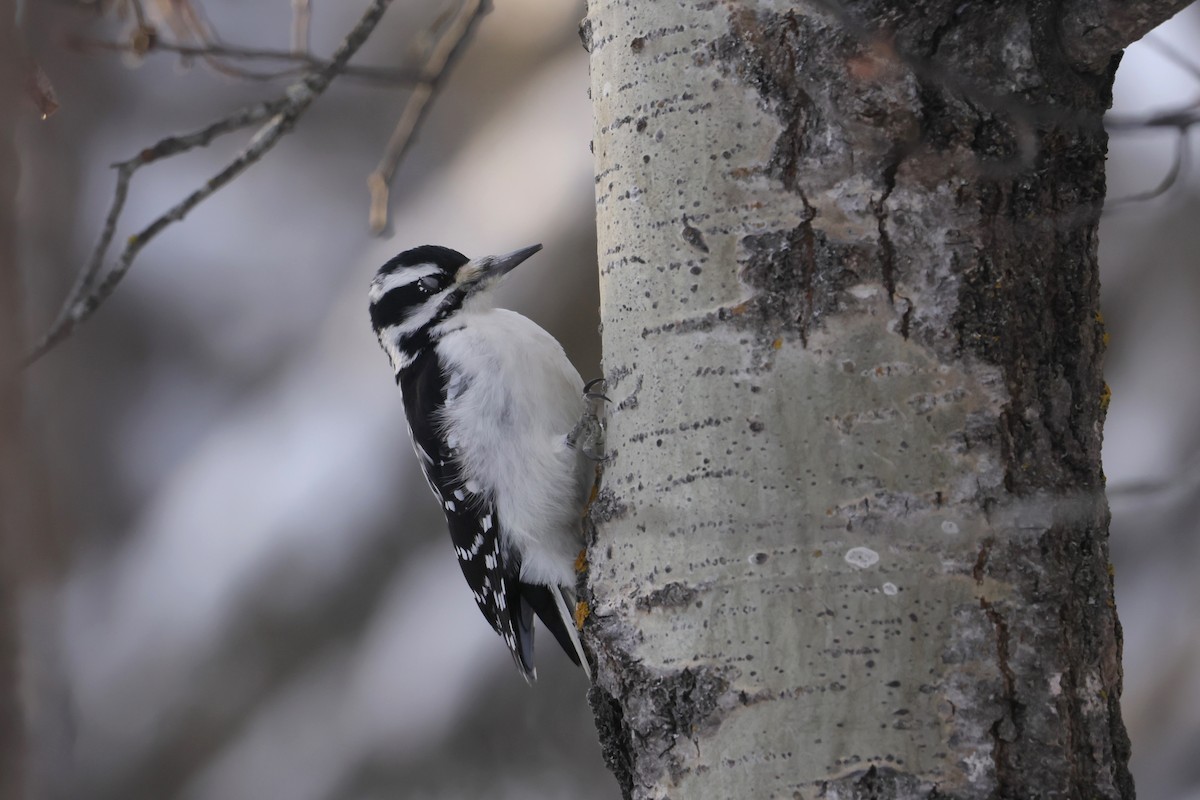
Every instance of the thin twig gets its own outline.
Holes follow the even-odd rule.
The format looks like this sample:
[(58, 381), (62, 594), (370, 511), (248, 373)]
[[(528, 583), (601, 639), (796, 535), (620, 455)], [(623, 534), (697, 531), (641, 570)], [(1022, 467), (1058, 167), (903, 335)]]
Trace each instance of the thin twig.
[(1188, 72), (1193, 77), (1200, 80), (1200, 66), (1194, 62), (1160, 36), (1151, 34), (1144, 38), (1145, 43), (1157, 51), (1164, 57), (1182, 69)]
[[(68, 40), (68, 45), (80, 51), (94, 50), (127, 53), (140, 56), (155, 52), (167, 53), (188, 57), (208, 58), (212, 57), (251, 60), (281, 61), (293, 63), (296, 67), (271, 73), (249, 73), (249, 77), (260, 80), (280, 79), (326, 68), (331, 62), (311, 54), (259, 48), (245, 48), (221, 44), (189, 45), (155, 39), (143, 45), (133, 42), (118, 42), (76, 37)], [(341, 75), (392, 85), (406, 86), (420, 83), (422, 79), (421, 73), (413, 70), (394, 69), (347, 65)]]
[(398, 164), (411, 143), (415, 133), (427, 114), (429, 103), (459, 48), (487, 9), (485, 0), (464, 0), (427, 56), (422, 71), (424, 81), (413, 88), (376, 169), (368, 176), (367, 183), (371, 198), (369, 214), (369, 226), (372, 233), (378, 235), (386, 229), (388, 222), (390, 185)]
[[(1177, 131), (1172, 165), (1160, 183), (1153, 189), (1108, 201), (1105, 207), (1105, 213), (1136, 203), (1152, 200), (1164, 194), (1174, 186), (1185, 169), (1190, 157), (1189, 138), (1191, 127), (1200, 122), (1200, 99), (1188, 104), (1167, 110), (1144, 115), (1119, 115), (1107, 114), (1104, 119), (1106, 129), (1111, 133), (1132, 133), (1154, 129), (1173, 128)], [(1200, 80), (1200, 67), (1164, 40), (1151, 34), (1144, 40), (1162, 56), (1194, 77)]]
[(41, 341), (27, 362), (32, 362), (69, 335), (72, 328), (82, 320), (82, 299), (92, 294), (95, 288), (95, 282), (106, 257), (127, 197), (129, 185), (134, 173), (140, 168), (156, 161), (176, 155), (198, 147), (204, 147), (220, 136), (254, 125), (279, 113), (288, 103), (287, 98), (280, 98), (240, 110), (216, 122), (189, 134), (167, 137), (130, 159), (113, 165), (117, 172), (117, 183), (109, 210), (99, 238), (84, 269), (78, 275), (59, 314), (46, 337)]
[(130, 0), (130, 5), (133, 10), (136, 23), (138, 28), (145, 28), (147, 25), (147, 17), (143, 6), (141, 0)]
[[(177, 41), (183, 43), (194, 43), (205, 49), (222, 46), (221, 38), (193, 0), (168, 0), (166, 9), (163, 13), (167, 23), (174, 33)], [(261, 73), (228, 63), (216, 56), (206, 52), (199, 57), (209, 68), (218, 73), (233, 78), (247, 80), (271, 80), (281, 75), (277, 73)]]
[(1173, 187), (1187, 164), (1189, 155), (1188, 137), (1186, 132), (1180, 132), (1176, 138), (1176, 144), (1172, 164), (1168, 172), (1157, 186), (1150, 190), (1110, 200), (1106, 203), (1105, 212), (1110, 211), (1127, 205), (1149, 201), (1163, 195)]
[(1104, 208), (1106, 213), (1134, 204), (1152, 200), (1166, 193), (1174, 186), (1185, 169), (1190, 157), (1189, 137), (1191, 127), (1200, 122), (1200, 100), (1184, 106), (1141, 116), (1115, 115), (1105, 115), (1105, 128), (1112, 133), (1129, 133), (1166, 128), (1176, 128), (1176, 140), (1172, 164), (1167, 173), (1157, 186), (1147, 191), (1109, 200)]
[(291, 47), (293, 54), (304, 55), (309, 52), (310, 44), (311, 0), (292, 0), (292, 8), (293, 12), (291, 34)]
[(1144, 503), (1158, 500), (1170, 495), (1193, 497), (1196, 488), (1200, 483), (1200, 456), (1193, 454), (1187, 461), (1170, 470), (1166, 477), (1149, 480), (1135, 480), (1129, 482), (1109, 485), (1105, 490), (1110, 502)]
[[(189, 136), (168, 138), (130, 160), (117, 165), (118, 183), (116, 195), (91, 261), (81, 274), (56, 321), (25, 360), (26, 365), (31, 364), (69, 336), (105, 302), (128, 272), (143, 247), (166, 227), (185, 218), (190, 211), (263, 157), (292, 129), (299, 118), (326, 89), (372, 32), (392, 0), (373, 0), (363, 16), (342, 42), (328, 64), (321, 70), (312, 72), (288, 88), (281, 98), (242, 111)], [(111, 270), (97, 283), (102, 264), (123, 206), (133, 172), (142, 165), (207, 143), (220, 134), (252, 124), (269, 116), (269, 121), (254, 135), (248, 146), (212, 178), (130, 238)]]
[(1111, 133), (1122, 133), (1142, 131), (1147, 129), (1168, 127), (1179, 129), (1181, 135), (1185, 135), (1190, 127), (1200, 122), (1200, 99), (1189, 104), (1176, 108), (1144, 115), (1121, 115), (1107, 114), (1104, 118), (1105, 127)]

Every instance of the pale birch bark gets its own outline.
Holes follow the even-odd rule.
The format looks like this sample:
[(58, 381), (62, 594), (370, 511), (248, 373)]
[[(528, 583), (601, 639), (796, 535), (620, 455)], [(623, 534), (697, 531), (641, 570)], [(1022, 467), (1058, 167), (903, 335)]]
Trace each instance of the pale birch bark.
[(857, 3), (836, 7), (810, 3), (592, 0), (581, 31), (591, 57), (604, 364), (613, 403), (605, 487), (593, 513), (599, 532), (589, 552), (587, 642), (598, 663), (592, 701), (607, 758), (627, 796), (643, 798), (1134, 797), (1119, 702), (1121, 633), (1113, 601), (1099, 445), (1105, 406), (1095, 233), (1104, 194), (1102, 113), (1109, 103), (1114, 58), (1091, 73), (1072, 68), (1057, 31), (1071, 27), (1047, 4)]

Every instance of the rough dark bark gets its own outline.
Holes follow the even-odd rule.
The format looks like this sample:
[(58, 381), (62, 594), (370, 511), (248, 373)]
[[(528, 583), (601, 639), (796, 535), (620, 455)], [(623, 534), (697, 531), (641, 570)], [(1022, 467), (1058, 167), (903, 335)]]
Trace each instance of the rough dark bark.
[(1139, 39), (1179, 11), (1192, 4), (1193, 0), (1065, 0), (1061, 11), (1063, 48), (1079, 67), (1093, 71), (1101, 71), (1112, 56)]
[(1059, 4), (1036, 1), (983, 8), (950, 0), (915, 3), (869, 0), (837, 6), (693, 1), (667, 5), (593, 0), (582, 30), (591, 54), (605, 367), (616, 406), (611, 425), (612, 461), (595, 514), (599, 536), (590, 551), (591, 616), (585, 634), (599, 664), (592, 700), (606, 753), (627, 797), (1134, 797), (1121, 712), (1121, 632), (1113, 600), (1099, 444), (1106, 406), (1095, 233), (1104, 196), (1105, 112), (1117, 58), (1083, 69), (1059, 36), (1067, 21)]

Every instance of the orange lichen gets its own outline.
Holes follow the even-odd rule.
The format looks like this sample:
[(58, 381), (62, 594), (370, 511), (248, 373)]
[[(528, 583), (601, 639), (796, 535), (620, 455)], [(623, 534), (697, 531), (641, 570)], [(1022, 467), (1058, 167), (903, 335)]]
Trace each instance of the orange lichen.
[(587, 571), (588, 567), (587, 553), (586, 548), (579, 552), (574, 562), (574, 569), (577, 574), (581, 574)]
[(591, 508), (599, 495), (601, 474), (602, 474), (602, 467), (598, 463), (595, 469), (595, 477), (587, 500), (581, 515), (581, 519), (587, 519), (590, 513)]
[(780, 338), (776, 338), (772, 343), (772, 348), (776, 350), (782, 349), (783, 344), (783, 340)]
[(1098, 311), (1094, 315), (1094, 320), (1101, 328), (1101, 337), (1103, 346), (1107, 348), (1110, 341), (1110, 336), (1105, 327), (1105, 320), (1103, 314)]
[(1107, 411), (1111, 400), (1112, 394), (1110, 386), (1105, 382), (1100, 397), (1100, 401), (1102, 410)]
[(585, 621), (590, 614), (590, 607), (586, 601), (578, 601), (574, 613), (574, 619), (577, 630), (582, 630)]

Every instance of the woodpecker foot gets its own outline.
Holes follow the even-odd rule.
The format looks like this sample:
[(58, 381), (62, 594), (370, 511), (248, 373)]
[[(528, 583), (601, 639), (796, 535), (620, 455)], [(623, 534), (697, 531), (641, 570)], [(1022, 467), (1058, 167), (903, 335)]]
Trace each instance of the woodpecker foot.
[(606, 405), (610, 400), (596, 388), (604, 386), (604, 379), (594, 379), (586, 384), (582, 393), (585, 404), (584, 413), (574, 428), (567, 436), (567, 444), (571, 447), (577, 449), (587, 458), (596, 462), (602, 462), (608, 459), (605, 454), (605, 440), (606, 428), (605, 415)]

